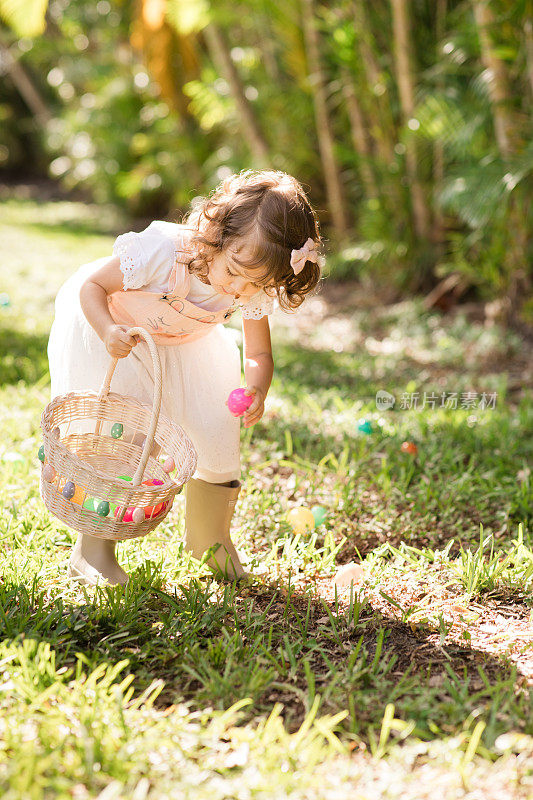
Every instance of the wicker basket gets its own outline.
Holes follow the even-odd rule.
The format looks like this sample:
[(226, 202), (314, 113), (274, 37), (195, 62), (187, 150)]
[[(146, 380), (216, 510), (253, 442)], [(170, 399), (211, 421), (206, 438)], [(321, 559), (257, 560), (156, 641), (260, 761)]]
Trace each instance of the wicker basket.
[[(154, 395), (152, 407), (129, 397), (110, 392), (110, 384), (118, 359), (113, 359), (99, 392), (73, 392), (54, 398), (43, 411), (41, 423), (44, 439), (44, 462), (41, 469), (41, 495), (48, 510), (71, 527), (85, 534), (118, 541), (146, 535), (163, 520), (171, 507), (176, 493), (195, 472), (197, 455), (191, 440), (181, 427), (160, 414), (162, 381), (159, 355), (153, 339), (142, 327), (131, 327), (128, 332), (142, 336), (146, 340), (152, 358), (154, 371)], [(163, 452), (167, 458), (165, 470), (155, 454)], [(167, 472), (172, 467), (171, 458), (176, 467), (171, 478)], [(131, 476), (131, 482), (124, 480), (121, 476)], [(147, 486), (146, 480), (159, 482)], [(107, 502), (110, 511), (104, 517)]]

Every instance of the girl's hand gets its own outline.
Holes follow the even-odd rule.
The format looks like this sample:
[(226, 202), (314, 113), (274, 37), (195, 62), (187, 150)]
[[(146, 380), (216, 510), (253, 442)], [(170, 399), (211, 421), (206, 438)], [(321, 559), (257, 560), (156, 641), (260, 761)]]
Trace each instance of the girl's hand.
[(138, 338), (134, 335), (128, 335), (126, 326), (114, 324), (107, 329), (105, 334), (104, 343), (109, 354), (115, 358), (123, 358), (127, 356), (138, 342)]
[(264, 414), (264, 403), (266, 396), (262, 391), (256, 387), (246, 387), (245, 394), (249, 396), (254, 396), (253, 402), (244, 414), (244, 428), (250, 427), (258, 422)]

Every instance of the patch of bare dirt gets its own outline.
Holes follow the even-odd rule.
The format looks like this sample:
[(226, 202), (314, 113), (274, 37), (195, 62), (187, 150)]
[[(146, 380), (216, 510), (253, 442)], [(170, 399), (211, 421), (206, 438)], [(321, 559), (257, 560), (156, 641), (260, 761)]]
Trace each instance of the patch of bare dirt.
[[(326, 349), (341, 340), (344, 351), (363, 345), (370, 334), (354, 324), (354, 310), (371, 312), (372, 338), (386, 337), (387, 317), (402, 313), (409, 301), (398, 300), (397, 293), (392, 289), (363, 286), (355, 281), (336, 283), (326, 280), (316, 295), (305, 302), (295, 315), (276, 314), (276, 325), (297, 333), (296, 339), (305, 347), (314, 332), (320, 327)], [(517, 349), (513, 348), (487, 353), (475, 359), (475, 375), (504, 374), (508, 375), (508, 392), (514, 401), (533, 387), (533, 327), (515, 319), (509, 327), (524, 344)], [(462, 314), (471, 322), (490, 330), (500, 323), (491, 312), (492, 304), (480, 302), (456, 303), (447, 311), (440, 312), (443, 328), (449, 326), (458, 315)], [(450, 373), (450, 368), (443, 368), (435, 361), (434, 354), (428, 353), (427, 360), (422, 353), (422, 360), (430, 372), (430, 378), (436, 382)], [(419, 360), (420, 353), (413, 353), (414, 361)]]

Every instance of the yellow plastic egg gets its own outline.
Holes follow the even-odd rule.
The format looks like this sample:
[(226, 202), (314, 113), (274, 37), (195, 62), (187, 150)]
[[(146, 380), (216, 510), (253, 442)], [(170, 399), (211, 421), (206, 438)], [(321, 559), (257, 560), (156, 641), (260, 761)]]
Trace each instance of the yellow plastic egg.
[(290, 510), (287, 515), (287, 520), (292, 529), (295, 534), (303, 534), (314, 529), (315, 525), (315, 520), (311, 511), (305, 507), (298, 507)]

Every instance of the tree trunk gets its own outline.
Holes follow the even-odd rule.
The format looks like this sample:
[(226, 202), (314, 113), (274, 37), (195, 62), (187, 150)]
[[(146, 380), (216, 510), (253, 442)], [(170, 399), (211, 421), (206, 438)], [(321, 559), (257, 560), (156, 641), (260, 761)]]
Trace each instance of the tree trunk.
[(269, 166), (269, 152), (267, 143), (260, 129), (259, 124), (249, 102), (246, 97), (242, 80), (232, 60), (228, 46), (219, 28), (212, 21), (202, 30), (213, 62), (223, 78), (227, 81), (240, 118), (243, 132), (248, 146), (257, 165), (262, 167)]
[(490, 34), (489, 30), (495, 23), (494, 16), (487, 0), (472, 0), (474, 15), (477, 27), (481, 51), (481, 59), (489, 75), (488, 86), (496, 139), (500, 153), (503, 159), (507, 159), (512, 153), (512, 135), (513, 123), (509, 110), (512, 99), (503, 62), (497, 56)]
[[(179, 110), (181, 114), (186, 110), (187, 100), (181, 94), (179, 83), (174, 80), (171, 67), (173, 51), (175, 43), (175, 35), (173, 29), (166, 23), (163, 15), (159, 21), (152, 17), (142, 14), (134, 21), (130, 38), (132, 47), (141, 53), (148, 72), (159, 87), (161, 92), (161, 98), (174, 110)], [(146, 7), (143, 2), (143, 12)]]
[(346, 106), (350, 123), (352, 141), (354, 149), (359, 158), (359, 171), (366, 196), (370, 198), (378, 198), (378, 191), (373, 172), (369, 162), (371, 158), (371, 152), (367, 137), (363, 116), (358, 99), (355, 92), (351, 76), (347, 70), (343, 70), (343, 94), (346, 101)]
[[(411, 66), (413, 62), (413, 55), (407, 7), (407, 0), (391, 0), (393, 20), (394, 53), (398, 87), (403, 119), (406, 126), (413, 115), (415, 106), (414, 91), (414, 85)], [(409, 135), (406, 145), (406, 170), (411, 192), (415, 232), (420, 239), (429, 239), (430, 225), (427, 201), (418, 175), (416, 142)]]
[(303, 0), (302, 8), (303, 12), (303, 30), (310, 75), (309, 79), (313, 96), (318, 143), (333, 227), (338, 238), (342, 239), (346, 237), (348, 226), (348, 216), (337, 162), (334, 150), (334, 141), (331, 122), (329, 116), (327, 105), (325, 76), (322, 68), (318, 33), (315, 23), (315, 15), (314, 0)]
[(0, 55), (7, 68), (7, 72), (17, 90), (34, 116), (36, 121), (43, 127), (51, 120), (52, 115), (33, 82), (20, 62), (14, 58), (9, 48), (0, 40)]

